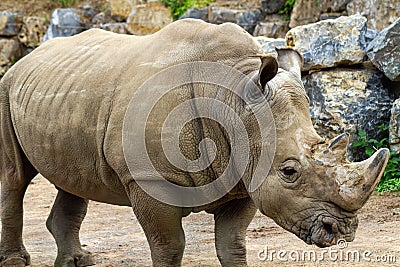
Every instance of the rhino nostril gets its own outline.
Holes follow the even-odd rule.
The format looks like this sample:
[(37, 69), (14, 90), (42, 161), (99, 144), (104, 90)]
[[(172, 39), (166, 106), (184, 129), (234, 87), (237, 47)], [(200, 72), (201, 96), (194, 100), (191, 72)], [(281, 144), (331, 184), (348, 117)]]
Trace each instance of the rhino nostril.
[(323, 224), (323, 228), (329, 237), (332, 237), (333, 236), (333, 232), (332, 225), (324, 223)]

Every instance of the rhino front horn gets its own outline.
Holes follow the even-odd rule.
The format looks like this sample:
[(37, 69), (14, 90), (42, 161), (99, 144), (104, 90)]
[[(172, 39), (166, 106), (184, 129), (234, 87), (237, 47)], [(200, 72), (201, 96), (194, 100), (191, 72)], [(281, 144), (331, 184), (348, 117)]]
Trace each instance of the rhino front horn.
[(332, 201), (344, 209), (350, 211), (354, 211), (360, 209), (365, 203), (373, 192), (383, 173), (389, 158), (389, 151), (386, 147), (377, 151), (368, 159), (361, 162), (351, 163), (340, 166), (334, 169), (336, 181), (338, 188), (338, 199)]

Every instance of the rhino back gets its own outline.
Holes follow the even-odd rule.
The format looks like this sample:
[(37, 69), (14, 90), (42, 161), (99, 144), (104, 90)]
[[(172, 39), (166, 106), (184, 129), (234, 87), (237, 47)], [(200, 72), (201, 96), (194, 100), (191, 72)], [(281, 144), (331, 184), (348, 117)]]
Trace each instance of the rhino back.
[(190, 20), (173, 24), (150, 36), (140, 37), (120, 35), (99, 30), (90, 30), (76, 36), (51, 40), (41, 46), (16, 64), (6, 79), (11, 79), (10, 94), (11, 114), (17, 136), (22, 148), (35, 168), (54, 184), (67, 191), (86, 198), (117, 204), (128, 204), (120, 177), (128, 172), (122, 152), (122, 124), (127, 106), (136, 89), (147, 79), (162, 69), (178, 63), (197, 60), (210, 61), (219, 61), (232, 66), (249, 56), (260, 52), (259, 48), (248, 34), (232, 25), (214, 26), (198, 21)]

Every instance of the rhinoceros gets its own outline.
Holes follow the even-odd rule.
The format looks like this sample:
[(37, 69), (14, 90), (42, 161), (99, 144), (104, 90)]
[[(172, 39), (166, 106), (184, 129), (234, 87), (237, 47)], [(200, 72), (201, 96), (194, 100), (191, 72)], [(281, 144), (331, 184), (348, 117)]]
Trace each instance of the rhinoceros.
[[(15, 64), (6, 74), (0, 82), (1, 118), (0, 122), (1, 188), (1, 220), (2, 224), (0, 258), (0, 266), (25, 266), (30, 264), (30, 258), (22, 239), (24, 194), (31, 180), (39, 173), (56, 186), (58, 193), (46, 223), (57, 244), (58, 251), (54, 266), (87, 266), (95, 264), (93, 255), (81, 247), (78, 233), (90, 200), (131, 207), (143, 229), (149, 243), (153, 266), (177, 266), (181, 264), (185, 243), (181, 220), (192, 212), (205, 211), (215, 216), (215, 242), (218, 258), (222, 266), (246, 266), (245, 232), (257, 209), (308, 244), (324, 247), (333, 245), (338, 239), (353, 240), (358, 223), (356, 213), (366, 202), (380, 178), (388, 160), (388, 149), (380, 149), (366, 161), (351, 163), (346, 158), (346, 148), (350, 139), (346, 133), (328, 141), (319, 136), (314, 129), (309, 115), (309, 101), (301, 80), (302, 56), (290, 48), (279, 49), (276, 55), (264, 54), (261, 48), (251, 36), (238, 26), (230, 23), (215, 25), (191, 19), (185, 19), (170, 24), (158, 32), (148, 36), (130, 36), (92, 29), (72, 37), (56, 38), (45, 43)], [(249, 153), (243, 174), (232, 172), (228, 178), (237, 181), (220, 197), (195, 205), (166, 203), (143, 188), (142, 182), (168, 196), (170, 192), (164, 182), (188, 188), (205, 186), (217, 180), (228, 166), (228, 159), (233, 152), (228, 131), (236, 132), (237, 120), (243, 121), (248, 136), (239, 136), (239, 143), (248, 138)], [(160, 79), (138, 98), (136, 94), (147, 81), (168, 68), (191, 62), (215, 64), (212, 66), (226, 66), (248, 78), (246, 84), (236, 80), (230, 84), (240, 88), (233, 92), (221, 86), (200, 83), (195, 80), (172, 89), (155, 103), (150, 113), (145, 118), (141, 109), (162, 87), (164, 80)], [(211, 108), (204, 111), (223, 119), (230, 129), (223, 129), (217, 121), (200, 116), (187, 122), (179, 129), (178, 148), (185, 157), (193, 161), (202, 156), (213, 160), (194, 172), (189, 168), (178, 169), (169, 161), (160, 136), (169, 141), (168, 132), (163, 136), (163, 123), (177, 105), (195, 99), (187, 107), (186, 112), (175, 113), (177, 119), (196, 112), (201, 101), (222, 101), (227, 109)], [(189, 66), (186, 73), (173, 72), (163, 76), (167, 85), (184, 76), (189, 79), (194, 75), (221, 78), (217, 68), (210, 72), (207, 67)], [(270, 165), (264, 178), (250, 189), (256, 167)], [(145, 157), (148, 157), (163, 180), (149, 178)], [(125, 128), (127, 113), (130, 121), (145, 120), (145, 129)], [(257, 124), (256, 115), (271, 122), (267, 128)], [(272, 145), (274, 153), (262, 158), (262, 149)], [(199, 149), (205, 139), (213, 141), (214, 150), (206, 145), (206, 149)], [(272, 126), (275, 139), (261, 137)], [(125, 149), (133, 149), (136, 156), (127, 160)], [(229, 82), (233, 78), (226, 71), (222, 78)], [(132, 144), (125, 146), (124, 138), (133, 139)], [(144, 140), (136, 140), (144, 132)], [(144, 141), (146, 152), (140, 145)], [(128, 112), (133, 105), (133, 113)]]

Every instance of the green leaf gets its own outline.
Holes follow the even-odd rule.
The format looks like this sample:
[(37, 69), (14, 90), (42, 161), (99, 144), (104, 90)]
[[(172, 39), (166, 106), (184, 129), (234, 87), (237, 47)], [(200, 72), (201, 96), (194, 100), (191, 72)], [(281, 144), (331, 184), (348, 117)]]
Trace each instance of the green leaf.
[(353, 142), (352, 145), (354, 147), (360, 147), (367, 146), (367, 145), (364, 141), (360, 140), (357, 140)]
[(373, 148), (369, 147), (368, 146), (365, 150), (365, 152), (368, 156), (372, 156), (374, 154), (375, 150)]
[(362, 130), (359, 130), (358, 133), (360, 137), (366, 137), (366, 132)]

